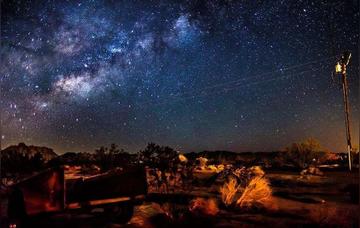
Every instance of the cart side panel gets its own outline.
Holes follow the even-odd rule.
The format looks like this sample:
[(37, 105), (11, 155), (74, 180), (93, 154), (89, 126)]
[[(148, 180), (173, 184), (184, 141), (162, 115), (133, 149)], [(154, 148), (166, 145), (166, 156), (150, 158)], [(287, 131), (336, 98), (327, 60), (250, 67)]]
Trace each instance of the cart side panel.
[(67, 203), (76, 202), (85, 202), (93, 200), (107, 199), (126, 196), (127, 197), (131, 197), (139, 195), (145, 195), (147, 191), (146, 171), (142, 168), (131, 168), (121, 171), (117, 171), (107, 174), (93, 178), (85, 180), (78, 180), (68, 185), (67, 199)]
[(53, 212), (60, 211), (64, 209), (65, 198), (64, 179), (64, 173), (63, 169), (59, 168), (60, 169), (52, 169), (41, 173), (37, 175), (20, 182), (14, 186), (14, 190), (18, 191), (20, 190), (22, 194), (24, 202), (26, 214), (29, 215), (33, 215), (45, 212)]

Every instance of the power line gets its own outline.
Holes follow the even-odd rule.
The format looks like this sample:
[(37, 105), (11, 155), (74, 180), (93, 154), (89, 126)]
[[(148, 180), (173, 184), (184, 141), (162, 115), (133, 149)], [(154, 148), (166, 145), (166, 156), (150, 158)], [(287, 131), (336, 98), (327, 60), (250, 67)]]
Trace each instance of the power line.
[(205, 92), (201, 91), (200, 94), (188, 95), (190, 96), (183, 97), (175, 96), (177, 97), (172, 97), (173, 100), (165, 100), (162, 102), (158, 102), (152, 103), (148, 102), (144, 102), (136, 105), (140, 109), (150, 105), (153, 106), (157, 106), (166, 104), (174, 102), (178, 102), (184, 100), (192, 99), (209, 96), (216, 94), (220, 94), (226, 92), (227, 92), (243, 87), (247, 86), (260, 84), (273, 81), (281, 80), (286, 78), (290, 78), (296, 76), (301, 75), (308, 72), (313, 72), (321, 68), (316, 68), (314, 69), (308, 70), (296, 73), (297, 74), (285, 75), (280, 77), (272, 78), (260, 81), (249, 82), (249, 83), (235, 85), (231, 87), (226, 87), (221, 90), (216, 91), (212, 92)]
[[(279, 72), (284, 73), (284, 71), (289, 71), (287, 70), (295, 69), (316, 63), (318, 63), (323, 62), (336, 57), (337, 56), (332, 56), (330, 57), (324, 58), (317, 60), (311, 61), (304, 63), (294, 65), (273, 71), (268, 72), (253, 76), (254, 77), (248, 77), (235, 80), (224, 83), (215, 84), (210, 86), (202, 87), (204, 88), (199, 89), (200, 93), (204, 93), (205, 90), (218, 88), (216, 89), (226, 89), (226, 87), (224, 88), (220, 88), (226, 86), (234, 86), (234, 84), (238, 84), (240, 82), (247, 81), (250, 79), (254, 79), (275, 73)], [(180, 94), (170, 95), (172, 100), (173, 99), (183, 100), (186, 99), (195, 99), (194, 94), (198, 94), (199, 92), (188, 91)], [(150, 102), (144, 102), (133, 105), (135, 106), (142, 106), (137, 108), (142, 108), (143, 106), (152, 105), (160, 105), (164, 104), (169, 103), (169, 101), (161, 102), (155, 102), (148, 101)], [(313, 68), (312, 70), (304, 71), (294, 74), (293, 75), (295, 76), (304, 72), (307, 72), (315, 70)], [(124, 108), (128, 108), (132, 106), (132, 105), (123, 105)], [(269, 79), (264, 81), (264, 82), (271, 81), (273, 81), (273, 78)], [(250, 82), (253, 84), (262, 84), (261, 80), (260, 83), (254, 82)], [(191, 96), (184, 97), (182, 96), (185, 95), (189, 95)], [(283, 76), (279, 78), (283, 78), (288, 76)], [(241, 84), (239, 84), (239, 86), (244, 86)], [(202, 95), (201, 95), (197, 97), (204, 96)], [(232, 90), (234, 89), (229, 89)], [(204, 95), (207, 96), (209, 95)]]
[[(268, 75), (278, 72), (280, 72), (282, 73), (289, 70), (294, 69), (308, 65), (316, 63), (323, 62), (336, 57), (337, 56), (332, 56), (330, 57), (325, 58), (318, 60), (316, 60), (305, 63), (294, 65), (287, 67), (282, 68), (277, 70), (268, 72), (253, 76), (254, 77), (248, 77), (235, 80), (224, 83), (221, 83), (209, 86), (204, 87), (199, 90), (201, 90), (210, 89), (225, 85), (236, 83), (240, 81), (245, 81), (249, 79), (252, 79), (265, 76)], [(183, 92), (185, 93), (175, 94), (174, 96), (187, 94), (191, 92)]]

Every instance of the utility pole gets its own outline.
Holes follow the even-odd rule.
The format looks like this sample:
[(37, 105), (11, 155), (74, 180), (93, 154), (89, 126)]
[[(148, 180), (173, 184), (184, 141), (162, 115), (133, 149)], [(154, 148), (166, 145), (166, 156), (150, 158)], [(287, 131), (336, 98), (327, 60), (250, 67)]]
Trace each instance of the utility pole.
[(347, 51), (345, 51), (342, 55), (340, 59), (337, 63), (335, 69), (336, 73), (340, 75), (341, 79), (343, 94), (344, 109), (345, 117), (346, 134), (347, 142), (347, 150), (348, 154), (349, 170), (351, 171), (352, 166), (351, 161), (351, 155), (352, 147), (351, 140), (350, 121), (350, 117), (349, 119), (350, 113), (349, 101), (348, 90), (348, 86), (346, 68), (349, 63), (351, 57), (351, 53)]

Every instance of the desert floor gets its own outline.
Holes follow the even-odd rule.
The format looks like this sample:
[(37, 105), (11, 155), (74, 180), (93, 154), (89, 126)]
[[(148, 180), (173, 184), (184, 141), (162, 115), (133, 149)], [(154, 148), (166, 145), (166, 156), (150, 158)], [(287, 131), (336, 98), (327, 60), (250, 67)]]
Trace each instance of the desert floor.
[[(354, 191), (358, 194), (359, 177), (358, 172), (338, 171), (326, 171), (323, 176), (310, 176), (304, 179), (297, 172), (267, 171), (266, 177), (270, 180), (273, 193), (271, 208), (255, 211), (244, 211), (233, 209), (229, 209), (219, 206), (220, 210), (218, 214), (213, 216), (194, 215), (187, 210), (190, 200), (197, 197), (213, 198), (220, 202), (220, 196), (218, 192), (219, 186), (215, 185), (195, 187), (190, 193), (173, 193), (164, 197), (158, 194), (150, 194), (148, 200), (141, 205), (135, 207), (134, 215), (128, 224), (122, 224), (111, 223), (111, 218), (103, 213), (65, 212), (33, 219), (30, 227), (131, 227), (254, 227), (286, 227), (293, 226), (300, 227), (309, 226), (358, 227), (359, 204), (352, 200), (350, 191)], [(6, 199), (2, 198), (2, 213), (6, 207)]]

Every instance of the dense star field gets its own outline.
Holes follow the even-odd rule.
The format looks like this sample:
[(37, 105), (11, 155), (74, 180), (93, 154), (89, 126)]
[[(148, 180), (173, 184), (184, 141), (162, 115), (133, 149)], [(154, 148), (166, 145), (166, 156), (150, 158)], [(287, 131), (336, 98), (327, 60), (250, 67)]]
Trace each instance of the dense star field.
[(358, 72), (359, 8), (358, 1), (285, 1), (281, 0), (257, 1), (196, 0), (180, 1), (15, 1), (5, 0), (2, 4), (1, 27), (1, 93), (2, 147), (23, 142), (30, 144), (50, 146), (58, 153), (69, 151), (92, 151), (99, 146), (114, 143), (131, 152), (141, 149), (150, 141), (171, 146), (181, 151), (213, 150), (218, 149), (238, 151), (268, 151), (281, 149), (289, 143), (311, 137), (317, 138), (324, 146), (333, 151), (345, 151), (346, 147), (342, 94), (337, 77), (331, 78), (337, 56), (344, 50), (351, 50), (352, 58), (348, 69), (350, 89), (351, 116), (354, 144), (358, 145), (359, 131), (359, 76)]

